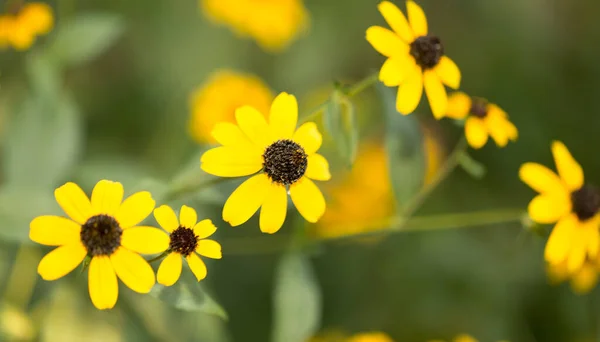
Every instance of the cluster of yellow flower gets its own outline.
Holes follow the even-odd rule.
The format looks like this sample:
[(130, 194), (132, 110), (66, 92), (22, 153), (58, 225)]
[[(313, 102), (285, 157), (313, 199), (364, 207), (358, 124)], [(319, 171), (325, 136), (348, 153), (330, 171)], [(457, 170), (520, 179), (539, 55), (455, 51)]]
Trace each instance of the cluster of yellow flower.
[(46, 4), (34, 2), (22, 5), (17, 1), (17, 6), (9, 11), (10, 14), (0, 15), (0, 48), (9, 45), (18, 50), (24, 50), (29, 48), (38, 36), (46, 34), (53, 28), (54, 19), (51, 7)]

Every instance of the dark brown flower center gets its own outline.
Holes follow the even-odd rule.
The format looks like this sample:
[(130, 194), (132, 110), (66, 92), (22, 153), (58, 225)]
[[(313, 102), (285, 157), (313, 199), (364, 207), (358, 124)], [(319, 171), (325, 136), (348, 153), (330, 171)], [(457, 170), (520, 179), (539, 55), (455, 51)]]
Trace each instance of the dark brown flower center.
[(184, 256), (190, 255), (196, 248), (198, 244), (198, 239), (193, 230), (190, 228), (180, 226), (170, 234), (170, 240), (169, 249), (173, 252), (179, 253)]
[(472, 97), (472, 104), (470, 109), (470, 113), (474, 116), (481, 118), (483, 118), (487, 116), (488, 110), (488, 101), (482, 98), (474, 97)]
[(83, 224), (80, 234), (81, 241), (86, 248), (89, 256), (107, 255), (111, 255), (121, 244), (122, 229), (116, 219), (108, 215), (101, 214), (92, 217)]
[(593, 217), (597, 214), (600, 209), (600, 194), (597, 188), (591, 185), (585, 184), (579, 189), (571, 193), (571, 197), (573, 212), (578, 216), (579, 220), (584, 221), (589, 219)]
[(279, 140), (267, 147), (263, 155), (263, 170), (272, 181), (278, 183), (285, 185), (290, 185), (297, 181), (305, 174), (308, 162), (307, 155), (302, 147), (298, 144), (291, 140), (286, 139), (284, 140)]
[(439, 63), (440, 59), (444, 54), (444, 49), (439, 38), (435, 36), (426, 35), (428, 36), (421, 36), (414, 40), (410, 45), (410, 53), (415, 59), (418, 65), (425, 69), (429, 69), (435, 67)]

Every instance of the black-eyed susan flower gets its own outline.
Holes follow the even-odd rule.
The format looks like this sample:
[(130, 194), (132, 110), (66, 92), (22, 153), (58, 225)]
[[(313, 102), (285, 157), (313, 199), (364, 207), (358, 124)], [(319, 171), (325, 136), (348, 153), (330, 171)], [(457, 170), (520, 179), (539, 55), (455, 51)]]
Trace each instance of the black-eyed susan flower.
[(261, 79), (253, 75), (240, 73), (229, 70), (221, 70), (212, 74), (204, 84), (194, 91), (190, 97), (190, 105), (191, 115), (189, 123), (189, 132), (198, 143), (213, 143), (217, 141), (210, 135), (216, 123), (221, 122), (235, 122), (235, 110), (245, 105), (249, 105), (263, 113), (267, 113), (274, 97), (273, 93)]
[(583, 295), (589, 293), (596, 285), (598, 281), (598, 274), (600, 270), (598, 257), (592, 258), (588, 257), (582, 267), (574, 272), (569, 272), (567, 268), (567, 262), (563, 262), (555, 265), (547, 264), (547, 272), (550, 282), (556, 284), (568, 281), (573, 292)]
[(552, 265), (556, 265), (566, 262), (567, 270), (571, 275), (581, 269), (587, 257), (594, 258), (598, 256), (600, 244), (599, 229), (600, 217), (598, 213), (600, 208), (600, 193), (596, 187), (585, 183), (583, 170), (562, 142), (554, 141), (551, 147), (558, 175), (546, 167), (536, 163), (524, 163), (519, 170), (520, 179), (540, 194), (529, 203), (528, 210), (529, 215), (533, 221), (543, 224), (556, 223), (545, 247), (545, 260)]
[(153, 211), (155, 203), (149, 192), (144, 191), (136, 193), (123, 200), (124, 190), (120, 183), (101, 179), (94, 187), (90, 201), (81, 188), (73, 183), (69, 182), (55, 190), (55, 199), (69, 218), (58, 216), (39, 216), (30, 223), (30, 239), (46, 246), (59, 246), (42, 258), (38, 266), (38, 272), (44, 280), (55, 280), (64, 276), (80, 265), (86, 256), (90, 256), (88, 284), (91, 300), (98, 309), (110, 309), (116, 304), (118, 293), (117, 277), (132, 290), (141, 293), (149, 293), (155, 282), (154, 273), (150, 265), (137, 253), (150, 254), (163, 252), (169, 245), (169, 237), (156, 228), (138, 225)]
[(208, 218), (197, 223), (197, 214), (194, 209), (184, 205), (180, 208), (179, 221), (174, 211), (169, 206), (164, 205), (154, 210), (154, 215), (159, 225), (169, 233), (169, 243), (168, 254), (159, 267), (157, 274), (157, 282), (166, 286), (171, 286), (179, 279), (182, 269), (182, 258), (185, 258), (191, 270), (199, 282), (207, 276), (207, 269), (205, 264), (198, 255), (199, 254), (208, 258), (219, 259), (222, 257), (221, 246), (217, 241), (205, 239), (212, 235), (217, 229)]
[(29, 48), (38, 36), (45, 35), (53, 28), (54, 18), (51, 7), (45, 3), (37, 2), (23, 4), (11, 9), (10, 13), (0, 16), (0, 47), (9, 45), (18, 50), (25, 50)]
[(275, 52), (283, 50), (305, 30), (309, 20), (309, 15), (303, 4), (303, 0), (270, 0), (266, 1), (244, 0), (200, 0), (203, 11), (208, 18), (217, 23), (227, 25), (238, 35), (242, 37), (251, 37), (264, 49)]
[(275, 99), (271, 107), (268, 122), (258, 110), (247, 105), (236, 110), (237, 125), (229, 123), (219, 123), (214, 127), (213, 136), (222, 146), (207, 151), (201, 158), (201, 168), (207, 173), (222, 177), (236, 177), (257, 174), (245, 181), (233, 192), (224, 205), (223, 219), (234, 227), (243, 224), (260, 208), (260, 230), (266, 233), (275, 233), (283, 225), (287, 212), (287, 197), (288, 191), (294, 204), (302, 216), (309, 222), (318, 222), (326, 209), (325, 199), (313, 180), (325, 181), (331, 178), (327, 160), (317, 152), (322, 142), (322, 137), (314, 122), (307, 122), (296, 129), (298, 117), (298, 105), (295, 97), (286, 93), (281, 93)]
[(486, 99), (475, 97), (471, 97), (462, 92), (455, 92), (449, 98), (446, 116), (455, 119), (466, 119), (465, 126), (465, 133), (467, 141), (471, 147), (478, 149), (484, 146), (487, 142), (490, 135), (498, 147), (505, 147), (509, 141), (515, 141), (518, 137), (518, 131), (514, 124), (510, 121), (505, 111), (495, 104), (489, 103)]
[(399, 86), (396, 105), (398, 111), (405, 115), (413, 112), (419, 104), (424, 87), (432, 112), (436, 118), (441, 118), (445, 114), (447, 105), (447, 96), (444, 84), (451, 88), (456, 89), (460, 86), (461, 76), (460, 70), (452, 60), (445, 55), (444, 47), (439, 37), (428, 33), (428, 25), (425, 14), (421, 8), (414, 1), (406, 1), (408, 20), (396, 5), (388, 1), (381, 2), (378, 7), (386, 21), (393, 31), (379, 26), (369, 27), (366, 32), (366, 38), (375, 49), (388, 58), (380, 69), (379, 78), (381, 82), (390, 87)]

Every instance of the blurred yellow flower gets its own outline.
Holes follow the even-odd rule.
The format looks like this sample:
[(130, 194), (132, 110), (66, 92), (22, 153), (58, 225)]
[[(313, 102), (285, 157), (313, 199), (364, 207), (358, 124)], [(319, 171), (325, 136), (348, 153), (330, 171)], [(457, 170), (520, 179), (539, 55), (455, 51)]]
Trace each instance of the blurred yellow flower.
[(229, 26), (237, 35), (254, 39), (263, 49), (274, 52), (278, 52), (286, 48), (308, 27), (309, 15), (301, 0), (200, 0), (203, 11), (208, 18), (217, 23)]
[(369, 333), (365, 333), (357, 334), (345, 340), (345, 342), (393, 342), (393, 341), (389, 336), (384, 333), (378, 332), (371, 332)]
[(79, 186), (70, 182), (55, 190), (55, 198), (62, 209), (70, 218), (49, 215), (36, 217), (30, 224), (30, 239), (45, 246), (59, 246), (42, 258), (38, 266), (38, 272), (44, 280), (55, 280), (66, 275), (80, 265), (86, 256), (91, 258), (89, 266), (89, 291), (92, 302), (99, 309), (110, 309), (116, 304), (118, 293), (117, 275), (130, 289), (140, 293), (148, 293), (156, 281), (150, 264), (137, 253), (150, 254), (164, 252), (169, 247), (169, 238), (157, 228), (136, 225), (143, 221), (153, 210), (155, 203), (149, 192), (144, 191), (136, 193), (123, 200), (124, 190), (120, 183), (101, 179), (94, 188), (90, 200)]
[(213, 143), (217, 141), (211, 136), (211, 132), (217, 122), (235, 122), (235, 109), (247, 105), (251, 106), (263, 113), (267, 113), (274, 96), (262, 80), (255, 76), (236, 72), (229, 70), (222, 70), (214, 73), (209, 77), (207, 82), (195, 90), (190, 97), (191, 115), (189, 125), (189, 132), (195, 140), (201, 143)]
[(550, 282), (557, 284), (568, 280), (573, 291), (578, 294), (586, 294), (592, 290), (596, 285), (598, 281), (599, 266), (598, 261), (599, 263), (598, 257), (594, 258), (595, 259), (588, 258), (580, 269), (570, 273), (569, 274), (566, 261), (555, 265), (547, 264), (547, 272)]
[(379, 26), (369, 27), (366, 32), (366, 38), (377, 51), (388, 58), (381, 68), (379, 75), (380, 81), (389, 87), (399, 86), (396, 102), (397, 111), (406, 115), (412, 113), (419, 104), (424, 87), (432, 111), (435, 117), (439, 119), (446, 113), (447, 101), (447, 95), (443, 84), (454, 89), (460, 88), (461, 74), (456, 64), (444, 54), (444, 48), (441, 41), (437, 36), (428, 34), (428, 24), (423, 10), (414, 2), (410, 0), (406, 2), (408, 16), (408, 20), (396, 5), (388, 1), (381, 2), (378, 7), (386, 21), (393, 31)]
[(231, 195), (226, 202), (223, 209), (223, 219), (234, 227), (243, 224), (260, 208), (260, 228), (263, 233), (276, 233), (284, 223), (287, 211), (287, 199), (288, 189), (293, 203), (304, 218), (313, 223), (318, 221), (325, 211), (325, 200), (320, 190), (312, 180), (326, 181), (331, 178), (328, 162), (322, 155), (316, 153), (322, 142), (322, 137), (314, 122), (307, 122), (296, 129), (298, 117), (298, 105), (295, 97), (286, 93), (280, 93), (275, 99), (271, 107), (268, 122), (260, 111), (247, 105), (236, 110), (237, 125), (225, 122), (216, 125), (212, 133), (216, 140), (223, 145), (205, 152), (201, 158), (201, 168), (207, 173), (222, 177), (236, 177), (250, 175), (261, 172), (242, 183)]
[(44, 35), (51, 31), (54, 23), (52, 8), (48, 4), (37, 2), (27, 3), (17, 8), (11, 13), (0, 16), (0, 47), (9, 45), (18, 50), (27, 50), (33, 43), (37, 36)]
[[(451, 341), (454, 342), (478, 342), (478, 341), (469, 335), (463, 334), (457, 336)], [(431, 340), (428, 342), (445, 342), (442, 340)]]
[(518, 131), (512, 122), (508, 119), (508, 115), (499, 107), (496, 104), (490, 103), (485, 99), (476, 97), (471, 97), (462, 92), (455, 92), (449, 98), (446, 116), (455, 119), (466, 119), (465, 126), (465, 135), (470, 146), (476, 149), (484, 147), (490, 135), (498, 147), (505, 147), (509, 141), (515, 141), (518, 137)]
[(157, 282), (166, 286), (171, 286), (179, 279), (182, 269), (182, 258), (185, 258), (191, 270), (199, 281), (205, 278), (207, 274), (207, 269), (205, 264), (197, 254), (214, 259), (221, 259), (222, 255), (221, 250), (221, 246), (217, 241), (205, 239), (212, 235), (217, 229), (208, 218), (197, 223), (197, 215), (194, 209), (184, 205), (181, 208), (179, 214), (179, 220), (173, 210), (166, 204), (154, 210), (154, 216), (160, 226), (170, 234), (169, 253), (166, 258), (162, 261), (157, 273)]
[(585, 184), (583, 170), (562, 142), (554, 141), (551, 147), (558, 175), (546, 167), (536, 163), (524, 163), (519, 170), (520, 179), (540, 194), (529, 203), (528, 210), (529, 215), (533, 221), (543, 224), (557, 223), (552, 232), (545, 247), (545, 260), (554, 266), (565, 262), (568, 274), (573, 274), (581, 270), (587, 257), (596, 258), (599, 252), (600, 243), (599, 230), (600, 216), (598, 212), (600, 208), (600, 194), (597, 188), (589, 184)]

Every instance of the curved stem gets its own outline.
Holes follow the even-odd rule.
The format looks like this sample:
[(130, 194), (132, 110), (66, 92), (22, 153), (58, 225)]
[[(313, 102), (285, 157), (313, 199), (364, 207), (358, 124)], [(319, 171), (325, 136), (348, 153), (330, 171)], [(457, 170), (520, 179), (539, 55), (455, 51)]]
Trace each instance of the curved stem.
[(162, 259), (171, 253), (171, 252), (170, 248), (159, 255), (149, 260), (146, 261), (149, 263), (151, 263)]

